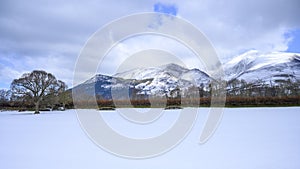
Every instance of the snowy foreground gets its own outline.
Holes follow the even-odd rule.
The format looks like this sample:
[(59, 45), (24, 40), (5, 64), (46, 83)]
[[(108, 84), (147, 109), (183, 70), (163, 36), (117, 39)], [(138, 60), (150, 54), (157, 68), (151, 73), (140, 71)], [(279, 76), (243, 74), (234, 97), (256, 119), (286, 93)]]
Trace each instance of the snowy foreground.
[[(208, 113), (208, 108), (201, 108), (197, 120), (192, 130), (183, 142), (170, 151), (157, 157), (139, 160), (121, 158), (113, 155), (101, 149), (91, 141), (80, 127), (75, 110), (46, 112), (39, 115), (31, 115), (31, 112), (24, 112), (20, 113), (15, 111), (7, 112), (0, 112), (0, 169), (90, 169), (109, 168), (116, 169), (120, 168), (125, 169), (164, 169), (168, 168), (173, 169), (197, 169), (201, 168), (206, 169), (222, 169), (226, 168), (235, 169), (300, 169), (300, 107), (290, 107), (288, 108), (243, 108), (225, 109), (222, 120), (214, 135), (204, 144), (198, 144), (199, 138), (201, 132)], [(153, 137), (158, 135), (169, 128), (177, 118), (180, 110), (168, 110), (158, 120), (153, 123), (145, 125), (132, 124), (122, 118), (119, 114), (112, 111), (106, 111), (102, 113), (103, 117), (110, 126), (122, 134), (131, 137)]]

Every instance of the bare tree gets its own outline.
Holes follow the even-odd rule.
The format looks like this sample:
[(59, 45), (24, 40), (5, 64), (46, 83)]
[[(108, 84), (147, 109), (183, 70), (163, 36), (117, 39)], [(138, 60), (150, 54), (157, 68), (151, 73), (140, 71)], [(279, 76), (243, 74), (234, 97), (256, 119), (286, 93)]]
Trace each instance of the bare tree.
[(65, 107), (66, 102), (68, 102), (70, 97), (66, 91), (68, 87), (63, 81), (58, 80), (58, 91), (57, 89), (58, 95), (58, 103), (59, 101), (62, 105), (64, 109)]
[(15, 95), (20, 97), (24, 97), (30, 98), (30, 100), (34, 103), (35, 107), (35, 114), (39, 114), (39, 107), (40, 103), (42, 100), (46, 95), (50, 95), (54, 93), (57, 93), (60, 89), (60, 85), (58, 84), (62, 81), (58, 81), (55, 77), (55, 76), (50, 73), (40, 70), (35, 70), (30, 73), (27, 73), (23, 74), (21, 78), (13, 80), (11, 84), (11, 90), (14, 96)]
[(7, 92), (7, 91), (3, 89), (1, 89), (0, 92), (0, 102), (8, 101), (7, 100), (7, 96), (6, 98)]
[(55, 106), (60, 105), (62, 104), (64, 108), (65, 107), (65, 103), (66, 101), (64, 93), (66, 91), (67, 87), (67, 86), (63, 81), (59, 80), (57, 81), (57, 85), (52, 86), (49, 90), (51, 91), (46, 95), (45, 96), (42, 101), (43, 104), (48, 106), (51, 107), (52, 111), (55, 107)]
[(1, 89), (0, 92), (0, 108), (3, 106), (7, 106), (9, 102), (11, 94), (10, 90)]

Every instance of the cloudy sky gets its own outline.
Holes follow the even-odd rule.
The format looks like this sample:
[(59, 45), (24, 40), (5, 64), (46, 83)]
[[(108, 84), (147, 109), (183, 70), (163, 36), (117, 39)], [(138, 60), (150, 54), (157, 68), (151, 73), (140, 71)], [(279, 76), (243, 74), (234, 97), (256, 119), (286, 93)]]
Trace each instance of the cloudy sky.
[[(95, 32), (108, 23), (121, 17), (135, 13), (148, 12), (163, 12), (178, 16), (190, 22), (206, 35), (215, 48), (222, 63), (235, 56), (249, 50), (254, 49), (264, 52), (280, 51), (295, 52), (300, 52), (300, 0), (253, 0), (249, 1), (231, 0), (191, 0), (187, 1), (147, 0), (123, 0), (125, 1), (111, 0), (74, 1), (66, 0), (62, 1), (48, 0), (36, 1), (30, 0), (26, 1), (20, 0), (5, 0), (0, 2), (0, 88), (9, 88), (10, 84), (12, 80), (19, 77), (24, 73), (37, 69), (41, 69), (54, 74), (57, 78), (67, 82), (68, 86), (72, 86), (73, 74), (77, 58), (86, 42)], [(141, 46), (135, 44), (135, 48), (142, 48), (144, 44), (152, 44), (156, 49), (155, 45), (162, 40), (156, 37), (152, 37), (143, 43), (143, 38), (138, 38), (130, 42), (118, 45), (112, 53), (125, 48), (126, 50), (130, 49), (129, 45), (135, 42)], [(104, 73), (109, 74), (114, 72), (110, 71), (115, 69), (118, 64), (112, 61), (103, 68)], [(111, 55), (111, 60), (124, 60), (123, 56)]]

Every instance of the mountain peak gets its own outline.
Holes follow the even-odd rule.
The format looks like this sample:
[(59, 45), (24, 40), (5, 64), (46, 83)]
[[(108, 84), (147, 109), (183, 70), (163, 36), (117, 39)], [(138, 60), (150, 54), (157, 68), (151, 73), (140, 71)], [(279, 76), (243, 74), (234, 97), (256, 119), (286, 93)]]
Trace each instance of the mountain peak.
[(99, 74), (94, 75), (92, 78), (91, 78), (85, 81), (83, 84), (90, 84), (94, 83), (98, 81), (105, 80), (109, 80), (113, 78), (110, 76)]
[(183, 73), (189, 70), (189, 69), (186, 68), (180, 65), (174, 63), (170, 63), (165, 65), (160, 66), (160, 68), (164, 69), (163, 70), (172, 74), (175, 76), (179, 76)]
[(243, 63), (246, 64), (254, 60), (259, 56), (259, 52), (256, 50), (252, 50), (248, 51), (242, 54), (237, 56), (238, 57), (235, 57), (227, 63), (225, 65), (228, 67), (229, 66)]
[(167, 64), (159, 66), (159, 67), (166, 68), (176, 68), (187, 69), (182, 66), (174, 63), (170, 63), (168, 64)]
[(300, 54), (294, 53), (281, 52), (277, 52), (261, 53), (257, 51), (252, 50), (240, 55), (233, 59), (225, 65), (225, 72), (227, 80), (235, 79), (236, 78), (243, 79), (247, 81), (254, 81), (258, 79), (263, 79), (267, 81), (271, 81), (274, 77), (287, 75), (294, 76), (298, 76), (297, 74), (299, 66), (299, 58)]

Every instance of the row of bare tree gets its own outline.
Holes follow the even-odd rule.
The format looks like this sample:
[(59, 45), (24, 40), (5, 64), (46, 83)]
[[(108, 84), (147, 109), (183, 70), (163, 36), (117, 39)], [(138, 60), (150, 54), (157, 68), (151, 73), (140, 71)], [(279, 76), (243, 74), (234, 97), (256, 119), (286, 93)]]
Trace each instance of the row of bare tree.
[[(53, 109), (56, 106), (62, 106), (63, 108), (67, 105), (72, 106), (73, 102), (71, 94), (71, 90), (67, 90), (67, 86), (63, 81), (56, 79), (56, 77), (50, 73), (40, 70), (35, 70), (30, 73), (25, 73), (19, 78), (12, 81), (10, 90), (0, 90), (0, 107), (19, 107), (17, 108), (27, 107), (34, 108), (36, 114), (38, 114), (41, 107), (42, 108), (49, 107)], [(300, 104), (300, 81), (295, 82), (289, 79), (285, 81), (278, 82), (275, 84), (269, 83), (267, 84), (262, 81), (254, 84), (241, 80), (235, 80), (227, 83), (226, 88), (227, 99), (226, 101), (227, 105), (275, 105), (282, 103), (289, 105), (296, 105)], [(203, 86), (187, 88), (187, 91), (182, 91), (178, 88), (174, 89), (167, 98), (152, 98), (151, 102), (157, 106), (162, 105), (161, 102), (168, 105), (178, 105), (182, 102), (187, 105), (200, 105), (209, 105), (209, 101), (211, 96), (211, 85), (206, 86), (202, 85)], [(118, 105), (126, 105), (128, 102), (135, 106), (150, 106), (149, 96), (145, 95), (141, 95), (139, 90), (135, 89), (131, 91), (131, 95), (130, 102), (122, 100), (118, 100)], [(116, 101), (108, 100), (98, 94), (97, 99), (98, 106), (114, 106)], [(83, 99), (81, 104), (88, 104), (88, 99)], [(217, 88), (213, 90), (218, 90)]]

